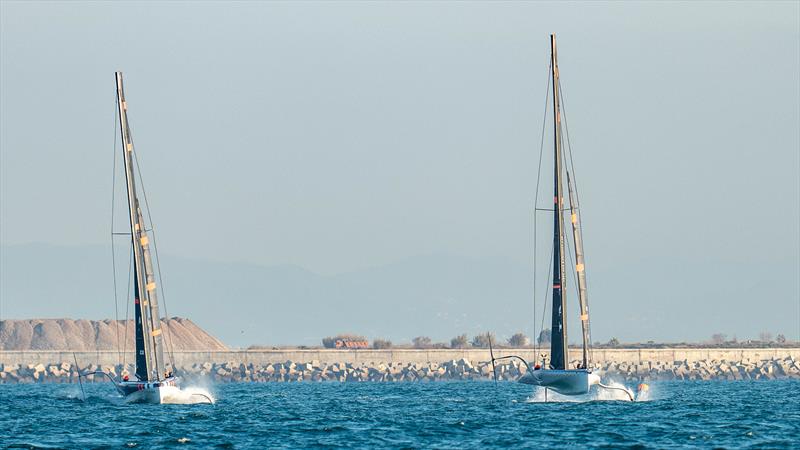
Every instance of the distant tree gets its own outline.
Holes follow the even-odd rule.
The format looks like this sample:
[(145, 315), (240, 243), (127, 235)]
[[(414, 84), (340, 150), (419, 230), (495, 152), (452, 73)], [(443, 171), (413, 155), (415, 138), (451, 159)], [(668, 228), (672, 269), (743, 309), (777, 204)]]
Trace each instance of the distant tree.
[(773, 334), (769, 332), (764, 331), (766, 332), (763, 332), (759, 333), (759, 340), (763, 342), (772, 342)]
[(530, 342), (529, 338), (524, 334), (520, 332), (513, 335), (508, 339), (508, 344), (513, 347), (517, 348), (529, 346)]
[(786, 337), (782, 334), (778, 334), (776, 338), (776, 342), (782, 344), (786, 343)]
[(609, 340), (608, 345), (611, 347), (617, 347), (620, 345), (620, 341), (615, 337), (613, 337)]
[(467, 347), (468, 343), (468, 338), (466, 334), (462, 334), (451, 339), (450, 346), (452, 348), (463, 348)]
[(537, 343), (540, 345), (550, 344), (551, 340), (551, 331), (548, 327), (548, 329), (545, 329), (541, 330), (537, 339)]
[(426, 336), (420, 336), (413, 338), (412, 341), (414, 348), (422, 349), (423, 348), (429, 348), (433, 345), (432, 344), (431, 338), (430, 338)]
[(493, 345), (496, 341), (494, 334), (480, 334), (475, 336), (474, 336), (471, 343), (473, 347), (480, 348), (488, 348), (489, 346), (490, 338)]
[(334, 348), (335, 344), (336, 338), (332, 337), (326, 337), (322, 339), (322, 343), (324, 348)]
[(374, 349), (387, 349), (392, 347), (392, 342), (389, 340), (379, 339), (377, 338), (373, 340), (373, 344), (372, 345)]
[(721, 345), (725, 343), (726, 341), (727, 336), (724, 334), (720, 333), (716, 333), (711, 336), (712, 343), (716, 345)]

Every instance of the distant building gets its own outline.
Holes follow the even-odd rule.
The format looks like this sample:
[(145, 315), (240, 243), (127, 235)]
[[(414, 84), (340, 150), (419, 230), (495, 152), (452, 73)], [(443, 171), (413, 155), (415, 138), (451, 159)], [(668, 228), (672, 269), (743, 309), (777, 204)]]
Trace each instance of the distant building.
[(340, 349), (369, 349), (369, 342), (365, 340), (354, 340), (340, 339), (335, 342), (335, 348)]

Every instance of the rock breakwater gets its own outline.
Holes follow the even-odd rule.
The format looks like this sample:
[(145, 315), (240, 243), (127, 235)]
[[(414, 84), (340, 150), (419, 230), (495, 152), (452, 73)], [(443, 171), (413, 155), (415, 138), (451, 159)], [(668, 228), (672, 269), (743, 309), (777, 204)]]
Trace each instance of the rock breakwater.
[[(222, 363), (203, 362), (174, 367), (175, 373), (189, 380), (205, 378), (218, 382), (295, 382), (299, 381), (374, 382), (463, 380), (492, 380), (492, 367), (490, 361), (475, 362), (463, 358), (439, 363), (405, 363), (397, 362), (377, 363), (361, 362), (321, 363), (317, 361), (271, 363), (267, 364), (230, 362)], [(641, 363), (613, 362), (599, 363), (593, 368), (604, 377), (619, 381), (632, 382), (662, 380), (767, 380), (785, 378), (800, 379), (800, 362), (790, 356), (754, 361), (699, 360), (695, 361), (682, 360), (669, 363), (660, 361)], [(73, 363), (61, 361), (52, 363), (2, 364), (0, 371), (0, 383), (78, 383), (78, 373), (103, 372), (113, 377), (134, 371), (129, 365), (106, 365), (88, 364), (78, 367)], [(521, 363), (514, 361), (496, 365), (496, 372), (499, 380), (516, 380), (526, 369)], [(102, 374), (89, 374), (83, 379), (88, 382), (109, 380)]]

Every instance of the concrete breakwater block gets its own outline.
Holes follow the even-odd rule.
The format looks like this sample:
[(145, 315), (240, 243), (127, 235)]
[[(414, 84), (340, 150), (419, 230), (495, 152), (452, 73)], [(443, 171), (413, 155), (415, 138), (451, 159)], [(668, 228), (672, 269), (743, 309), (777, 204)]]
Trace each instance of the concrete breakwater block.
[[(527, 369), (516, 360), (497, 362), (493, 375), (491, 361), (476, 361), (463, 358), (440, 362), (421, 363), (383, 362), (345, 362), (325, 363), (318, 360), (265, 364), (230, 361), (221, 363), (206, 362), (167, 367), (188, 380), (210, 378), (216, 382), (289, 382), (294, 381), (377, 382), (463, 380), (491, 380), (496, 375), (499, 381), (517, 380)], [(662, 380), (764, 380), (784, 378), (800, 379), (800, 363), (791, 357), (752, 361), (708, 360), (690, 361), (682, 360), (635, 363), (596, 362), (592, 367), (603, 376), (627, 382)], [(42, 382), (73, 383), (78, 382), (78, 373), (101, 371), (113, 377), (134, 373), (132, 364), (116, 365), (88, 363), (78, 367), (67, 361), (37, 362), (22, 364), (3, 364), (0, 370), (0, 383), (38, 383)], [(84, 377), (84, 382), (107, 382), (107, 377), (89, 374)], [(571, 361), (571, 367), (575, 367), (578, 361)]]

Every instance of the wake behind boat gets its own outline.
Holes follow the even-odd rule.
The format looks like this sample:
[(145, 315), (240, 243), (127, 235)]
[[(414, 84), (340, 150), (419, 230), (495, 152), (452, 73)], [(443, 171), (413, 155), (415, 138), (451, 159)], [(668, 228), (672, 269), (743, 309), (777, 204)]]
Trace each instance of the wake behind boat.
[[(564, 157), (563, 144), (561, 94), (555, 35), (551, 34), (551, 70), (554, 134), (554, 184), (553, 207), (547, 211), (553, 211), (552, 276), (552, 301), (549, 365), (545, 359), (532, 368), (524, 359), (516, 355), (496, 358), (491, 354), (492, 362), (502, 359), (518, 359), (524, 362), (528, 370), (518, 381), (522, 383), (538, 386), (566, 395), (586, 395), (594, 385), (607, 389), (624, 391), (632, 401), (634, 397), (628, 390), (602, 384), (600, 376), (592, 371), (589, 352), (590, 340), (589, 313), (581, 226), (577, 192)], [(577, 287), (582, 335), (582, 357), (576, 368), (568, 368), (569, 350), (567, 343), (567, 323), (565, 318), (567, 309), (566, 286), (568, 275), (566, 259), (568, 239), (564, 224), (564, 213), (569, 210), (572, 233), (572, 246), (574, 250), (574, 271)], [(569, 207), (565, 208), (564, 201), (563, 180), (566, 173)]]

